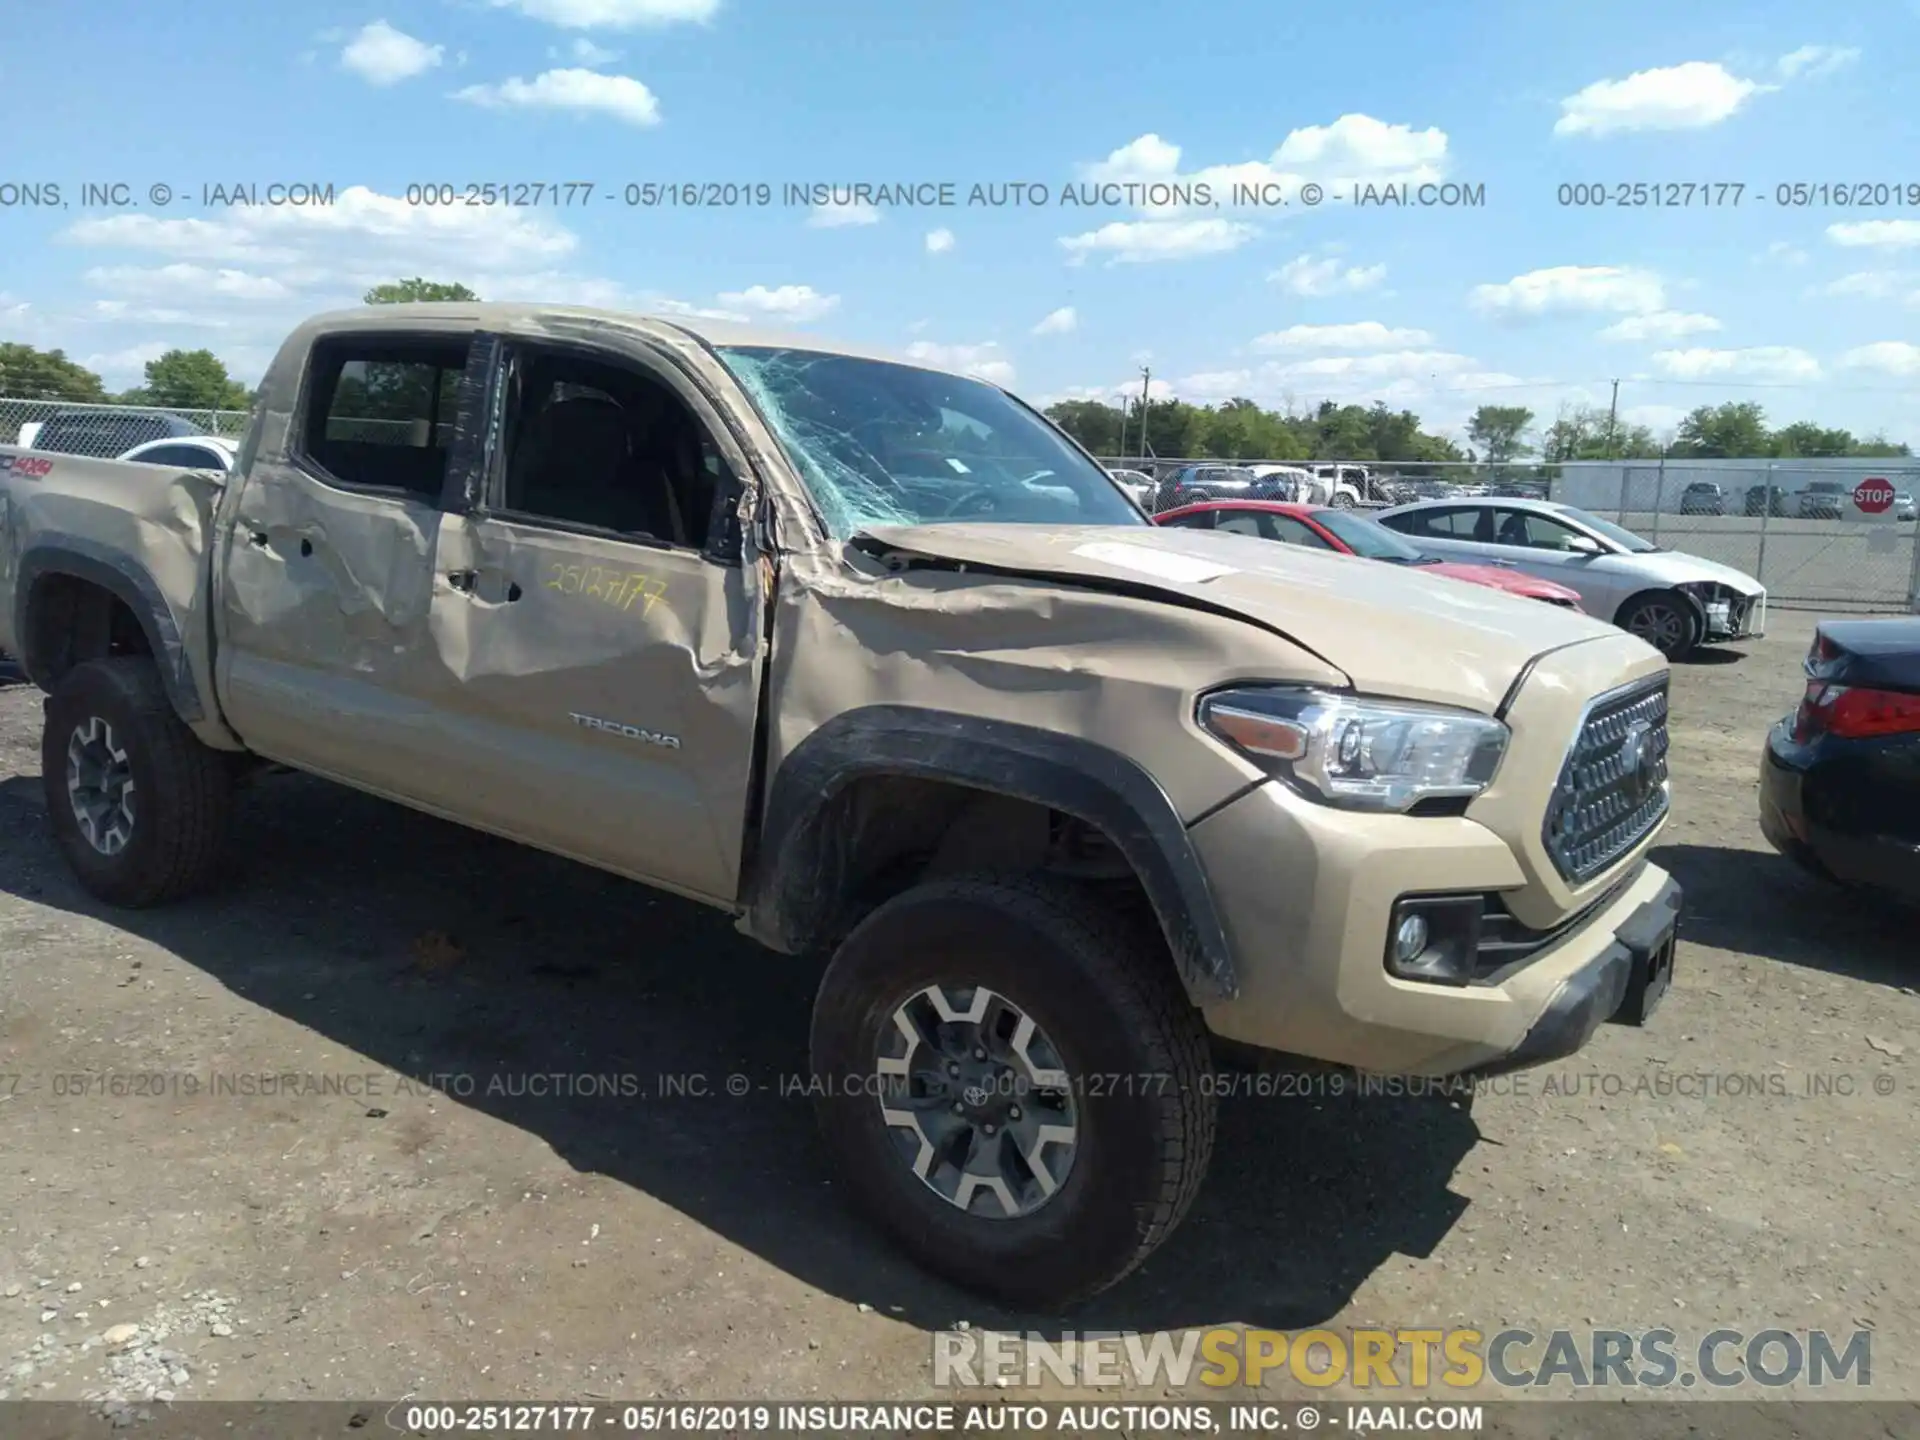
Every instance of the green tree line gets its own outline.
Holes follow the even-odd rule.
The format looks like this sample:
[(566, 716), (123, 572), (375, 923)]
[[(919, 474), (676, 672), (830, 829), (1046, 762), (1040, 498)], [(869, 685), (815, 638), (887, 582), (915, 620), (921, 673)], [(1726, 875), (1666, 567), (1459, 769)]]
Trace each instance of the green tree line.
[(1546, 425), (1527, 406), (1480, 406), (1466, 424), (1467, 449), (1426, 429), (1412, 411), (1325, 401), (1309, 412), (1282, 412), (1266, 409), (1250, 399), (1236, 398), (1211, 407), (1157, 399), (1147, 408), (1143, 438), (1141, 401), (1134, 400), (1121, 407), (1084, 399), (1058, 402), (1045, 412), (1093, 453), (1275, 461), (1342, 460), (1396, 462), (1467, 460), (1496, 464), (1527, 462), (1555, 464), (1578, 460), (1716, 457), (1906, 456), (1911, 448), (1880, 435), (1857, 437), (1849, 431), (1802, 421), (1771, 429), (1762, 406), (1746, 401), (1696, 407), (1665, 440), (1646, 425), (1622, 422), (1605, 407), (1569, 405)]

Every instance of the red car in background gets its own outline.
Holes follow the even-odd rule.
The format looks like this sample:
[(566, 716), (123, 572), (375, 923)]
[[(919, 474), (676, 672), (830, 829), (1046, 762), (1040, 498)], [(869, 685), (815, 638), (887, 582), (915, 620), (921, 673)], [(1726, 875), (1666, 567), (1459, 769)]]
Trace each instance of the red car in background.
[(1350, 509), (1280, 502), (1227, 501), (1197, 503), (1168, 510), (1151, 517), (1156, 525), (1226, 531), (1404, 565), (1420, 565), (1433, 574), (1477, 584), (1576, 610), (1582, 609), (1577, 591), (1512, 568), (1445, 561), (1426, 555), (1394, 531)]

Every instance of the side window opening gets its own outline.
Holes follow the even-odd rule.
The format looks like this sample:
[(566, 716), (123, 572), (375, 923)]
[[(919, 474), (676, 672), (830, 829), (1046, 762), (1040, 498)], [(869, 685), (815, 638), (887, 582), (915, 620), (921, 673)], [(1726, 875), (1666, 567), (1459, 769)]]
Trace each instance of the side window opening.
[(434, 501), (442, 492), (455, 419), (457, 394), (466, 363), (467, 340), (462, 337), (444, 342), (399, 345), (350, 339), (316, 346), (304, 426), (303, 450), (331, 476), (346, 485), (399, 490)]
[(531, 352), (522, 354), (508, 423), (501, 509), (511, 513), (652, 539), (681, 547), (705, 550), (722, 503), (730, 503), (738, 487), (720, 452), (690, 408), (666, 385), (633, 369), (586, 358)]

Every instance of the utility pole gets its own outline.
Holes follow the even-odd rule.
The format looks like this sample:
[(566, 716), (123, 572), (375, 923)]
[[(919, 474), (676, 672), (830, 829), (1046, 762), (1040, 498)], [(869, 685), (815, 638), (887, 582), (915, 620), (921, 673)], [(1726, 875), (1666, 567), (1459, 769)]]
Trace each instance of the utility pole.
[(1147, 434), (1150, 376), (1150, 368), (1143, 364), (1141, 371), (1143, 377), (1142, 398), (1142, 419), (1140, 443), (1141, 453), (1143, 458), (1151, 454), (1147, 438)]
[(1610, 402), (1606, 444), (1606, 457), (1609, 461), (1613, 458), (1619, 382), (1617, 378), (1612, 381), (1612, 397)]

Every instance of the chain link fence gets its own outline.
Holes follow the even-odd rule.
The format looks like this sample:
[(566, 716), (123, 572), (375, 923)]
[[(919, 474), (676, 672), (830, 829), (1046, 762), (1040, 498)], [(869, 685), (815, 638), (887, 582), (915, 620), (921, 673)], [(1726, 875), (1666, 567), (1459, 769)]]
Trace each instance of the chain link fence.
[(78, 403), (66, 401), (0, 397), (0, 443), (28, 448), (101, 457), (116, 457), (145, 442), (192, 435), (213, 435), (238, 442), (250, 417), (247, 411)]
[[(1836, 611), (1920, 611), (1920, 521), (1915, 518), (1920, 491), (1920, 458), (1864, 459), (1849, 457), (1831, 460), (1708, 459), (1494, 464), (1467, 462), (1271, 462), (1318, 471), (1363, 471), (1360, 507), (1425, 500), (1507, 498), (1548, 499), (1580, 508), (1632, 531), (1658, 546), (1730, 566), (1761, 581), (1772, 603)], [(1136, 470), (1160, 481), (1184, 467), (1260, 465), (1214, 458), (1103, 457), (1109, 469)]]
[(1598, 462), (1566, 465), (1553, 485), (1553, 498), (1606, 517), (1661, 547), (1723, 563), (1760, 579), (1774, 602), (1831, 610), (1920, 610), (1920, 520), (1916, 519), (1916, 498), (1920, 496), (1920, 459), (1857, 459), (1827, 461), (1743, 460)]

